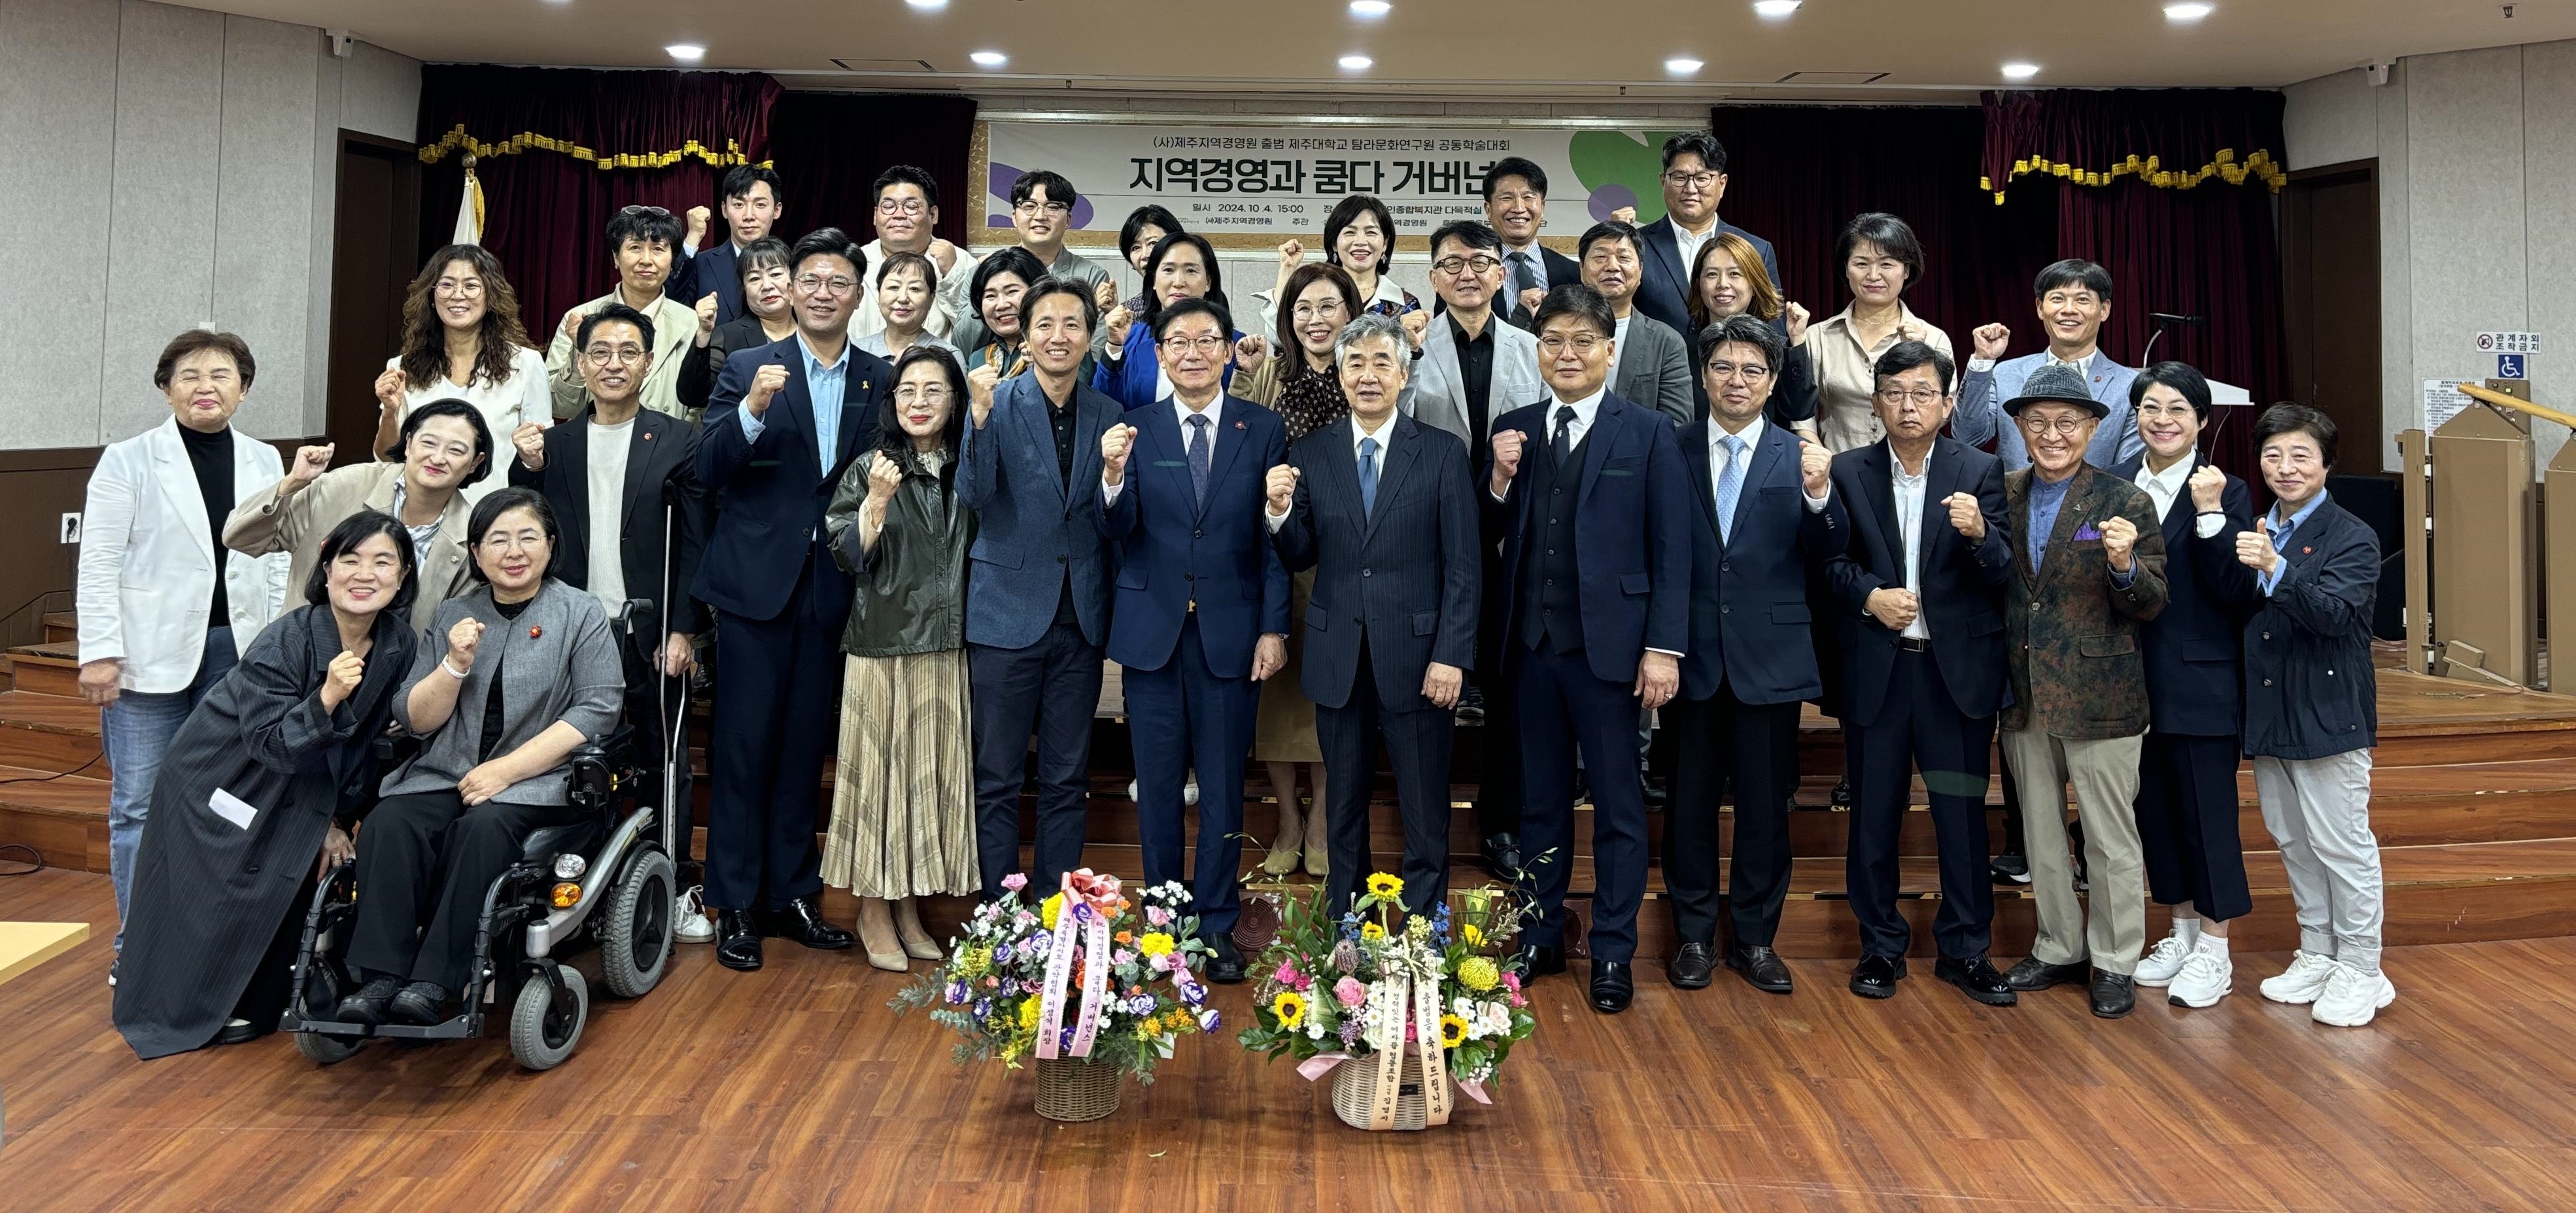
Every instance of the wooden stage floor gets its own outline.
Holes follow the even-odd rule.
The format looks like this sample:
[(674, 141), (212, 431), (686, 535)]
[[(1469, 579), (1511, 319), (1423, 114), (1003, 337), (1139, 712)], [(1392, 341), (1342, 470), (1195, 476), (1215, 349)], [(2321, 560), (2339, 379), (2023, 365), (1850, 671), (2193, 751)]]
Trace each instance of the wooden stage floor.
[[(1323, 1091), (1219, 1038), (1196, 1038), (1112, 1119), (1079, 1126), (1037, 1120), (1027, 1073), (952, 1068), (943, 1031), (885, 1008), (899, 981), (857, 957), (774, 946), (760, 974), (723, 971), (705, 946), (684, 947), (663, 987), (637, 1004), (599, 1003), (577, 1056), (547, 1075), (519, 1072), (500, 1040), (369, 1050), (333, 1069), (314, 1068), (281, 1038), (139, 1064), (108, 1023), (112, 899), (105, 875), (52, 871), (0, 880), (0, 920), (87, 921), (91, 940), (0, 988), (0, 1206), (18, 1212), (182, 1209), (419, 1211), (649, 1209), (1527, 1210), (1810, 1209), (2570, 1210), (2576, 1192), (2576, 938), (2392, 949), (2386, 964), (2401, 996), (2371, 1029), (2325, 1029), (2253, 992), (2283, 956), (2240, 956), (2237, 995), (2207, 1012), (2150, 1003), (2116, 1024), (2090, 1019), (2079, 991), (2063, 988), (2008, 1010), (1975, 1006), (1919, 969), (1894, 1001), (1866, 1003), (1843, 990), (1843, 962), (1798, 962), (1796, 996), (1762, 996), (1724, 973), (1713, 988), (1684, 995), (1648, 965), (1632, 1012), (1604, 1018), (1583, 1007), (1574, 978), (1548, 978), (1533, 989), (1542, 1022), (1486, 1108), (1469, 1105), (1445, 1132), (1367, 1135), (1335, 1122)], [(1249, 995), (1234, 986), (1216, 1004), (1239, 1026)]]

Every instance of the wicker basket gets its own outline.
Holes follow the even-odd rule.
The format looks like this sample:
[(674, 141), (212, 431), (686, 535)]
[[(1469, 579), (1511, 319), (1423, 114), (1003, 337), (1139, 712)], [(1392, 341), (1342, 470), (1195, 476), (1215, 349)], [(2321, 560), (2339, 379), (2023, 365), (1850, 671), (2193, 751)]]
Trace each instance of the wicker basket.
[[(1379, 1062), (1375, 1055), (1345, 1061), (1334, 1069), (1333, 1104), (1337, 1116), (1348, 1126), (1364, 1130), (1372, 1129), (1369, 1113), (1377, 1091)], [(1401, 1077), (1393, 1130), (1416, 1131), (1429, 1127), (1426, 1103), (1421, 1084), (1421, 1052), (1419, 1044), (1408, 1046), (1399, 1073)], [(1440, 1080), (1448, 1081), (1444, 1068)]]
[(1037, 1084), (1035, 1105), (1038, 1115), (1055, 1121), (1080, 1122), (1102, 1119), (1118, 1110), (1122, 1075), (1116, 1067), (1075, 1058), (1040, 1059), (1034, 1062)]

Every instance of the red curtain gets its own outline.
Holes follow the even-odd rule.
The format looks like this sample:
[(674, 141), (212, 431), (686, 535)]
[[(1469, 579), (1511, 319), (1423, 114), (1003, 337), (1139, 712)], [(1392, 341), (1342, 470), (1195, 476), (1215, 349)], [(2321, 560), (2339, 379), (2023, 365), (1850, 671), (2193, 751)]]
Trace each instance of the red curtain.
[(837, 226), (862, 243), (874, 237), (871, 185), (888, 166), (906, 163), (926, 170), (939, 185), (940, 219), (934, 231), (962, 247), (967, 241), (967, 208), (976, 187), (968, 179), (968, 158), (977, 103), (962, 96), (788, 92), (780, 98), (770, 121), (771, 147), (785, 185), (786, 227), (799, 234), (824, 226)]
[(2274, 91), (2247, 89), (2067, 90), (1985, 92), (1985, 135), (1980, 167), (1984, 187), (2001, 194), (2015, 178), (2031, 174), (2061, 177), (2084, 185), (2103, 186), (2121, 176), (2134, 176), (2158, 187), (2179, 188), (2241, 184), (2251, 178), (2278, 190), (2282, 184), (2284, 95)]

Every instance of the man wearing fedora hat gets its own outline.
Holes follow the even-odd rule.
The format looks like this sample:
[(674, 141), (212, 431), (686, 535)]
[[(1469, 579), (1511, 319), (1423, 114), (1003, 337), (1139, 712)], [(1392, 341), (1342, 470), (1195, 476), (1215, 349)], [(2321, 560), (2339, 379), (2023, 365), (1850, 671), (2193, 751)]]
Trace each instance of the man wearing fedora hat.
[[(2134, 973), (2145, 945), (2145, 874), (2134, 810), (2142, 738), (2150, 723), (2138, 624), (2155, 617), (2168, 601), (2163, 536), (2150, 497), (2133, 484), (2090, 467), (2084, 455), (2107, 411), (2079, 372), (2053, 365), (2034, 372), (2007, 406), (2031, 456), (2031, 466), (2006, 474), (2005, 520), (2014, 544), (2014, 580), (2006, 598), (2007, 664), (2013, 702), (2001, 713), (2001, 742), (2022, 806), (2039, 927), (2031, 955), (2007, 975), (2015, 990), (2032, 992), (2090, 977), (2092, 1012), (2107, 1019), (2124, 1015), (2134, 1006)], [(2064, 821), (2065, 787), (2071, 778), (2084, 831), (2091, 915), (2077, 898)]]

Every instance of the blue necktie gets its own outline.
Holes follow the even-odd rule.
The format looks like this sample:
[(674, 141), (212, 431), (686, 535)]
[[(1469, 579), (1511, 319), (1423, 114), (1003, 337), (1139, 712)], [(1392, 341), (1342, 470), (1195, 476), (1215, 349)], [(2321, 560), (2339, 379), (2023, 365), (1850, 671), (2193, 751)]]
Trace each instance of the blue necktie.
[(1378, 448), (1377, 440), (1372, 437), (1363, 437), (1358, 445), (1359, 457), (1358, 478), (1364, 517), (1373, 517), (1374, 506), (1378, 485), (1378, 470), (1376, 456)]
[(1721, 543), (1731, 542), (1731, 530), (1741, 489), (1741, 475), (1737, 458), (1746, 445), (1739, 436), (1728, 434), (1718, 439), (1724, 451), (1723, 462), (1715, 490), (1716, 498), (1715, 503), (1721, 534)]
[(1187, 443), (1187, 459), (1196, 497), (1196, 504), (1203, 508), (1211, 466), (1211, 444), (1208, 418), (1201, 413), (1188, 418), (1192, 431)]

